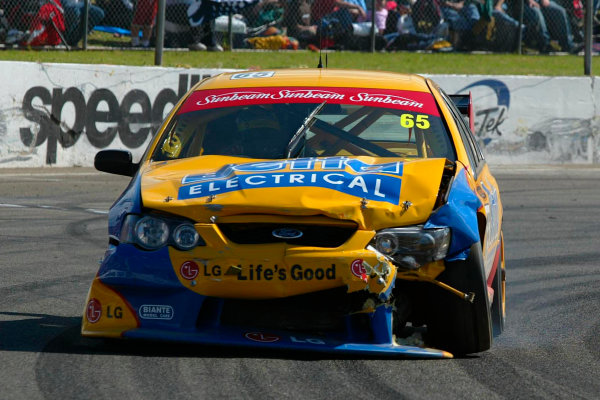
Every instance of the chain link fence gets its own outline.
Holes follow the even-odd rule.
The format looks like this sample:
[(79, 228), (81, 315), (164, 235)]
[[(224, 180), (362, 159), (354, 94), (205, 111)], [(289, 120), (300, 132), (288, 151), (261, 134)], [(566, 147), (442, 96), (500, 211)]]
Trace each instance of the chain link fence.
[[(164, 48), (188, 48), (192, 50), (255, 49), (313, 49), (326, 48), (339, 50), (376, 51), (420, 50), (441, 52), (458, 51), (525, 52), (540, 53), (563, 52), (578, 53), (583, 47), (584, 0), (304, 0), (166, 0), (166, 17), (164, 29)], [(6, 46), (62, 46), (70, 48), (92, 46), (115, 47), (153, 47), (155, 43), (158, 0), (93, 0), (87, 3), (83, 0), (0, 0), (0, 41)], [(598, 18), (594, 18), (593, 38), (600, 32)], [(599, 0), (594, 0), (593, 14), (597, 14)], [(599, 45), (594, 38), (594, 50)]]

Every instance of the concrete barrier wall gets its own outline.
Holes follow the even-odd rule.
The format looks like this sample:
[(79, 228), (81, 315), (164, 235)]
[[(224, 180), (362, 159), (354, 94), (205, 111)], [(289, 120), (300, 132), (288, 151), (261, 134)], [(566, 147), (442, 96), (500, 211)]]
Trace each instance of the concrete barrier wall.
[(548, 77), (526, 76), (494, 76), (434, 75), (430, 76), (448, 93), (464, 93), (471, 91), (475, 105), (476, 123), (476, 133), (481, 142), (490, 163), (552, 163), (600, 163), (600, 88), (597, 87), (598, 77)]
[[(178, 99), (199, 79), (229, 70), (223, 69), (194, 69), (10, 62), (0, 62), (0, 87), (4, 90), (0, 99), (0, 168), (56, 166), (92, 166), (96, 151), (106, 148), (130, 149), (138, 160), (152, 135)], [(472, 92), (476, 108), (476, 130), (490, 163), (600, 163), (600, 120), (597, 103), (600, 98), (600, 88), (595, 87), (595, 78), (553, 78), (543, 77), (430, 75), (447, 93)]]

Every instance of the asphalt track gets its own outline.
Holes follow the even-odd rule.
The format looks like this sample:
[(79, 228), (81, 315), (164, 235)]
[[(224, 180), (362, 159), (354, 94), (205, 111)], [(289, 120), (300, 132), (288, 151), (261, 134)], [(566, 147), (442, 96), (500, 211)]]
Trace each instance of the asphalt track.
[(508, 321), (506, 330), (489, 351), (467, 358), (447, 360), (417, 360), (361, 359), (289, 352), (284, 353), (159, 343), (111, 343), (79, 337), (80, 317), (87, 291), (106, 245), (106, 209), (127, 184), (127, 179), (83, 169), (0, 170), (0, 399), (189, 399), (244, 398), (269, 399), (497, 399), (600, 398), (600, 168), (576, 167), (492, 167), (499, 181), (505, 213), (504, 222), (507, 261)]

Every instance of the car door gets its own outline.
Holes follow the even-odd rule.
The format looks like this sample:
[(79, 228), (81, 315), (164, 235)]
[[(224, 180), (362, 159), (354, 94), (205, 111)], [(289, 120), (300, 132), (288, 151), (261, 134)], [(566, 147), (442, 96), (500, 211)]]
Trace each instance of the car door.
[(502, 210), (497, 182), (491, 173), (482, 151), (473, 133), (462, 115), (454, 104), (445, 93), (441, 93), (455, 120), (469, 161), (468, 175), (473, 184), (476, 193), (482, 204), (482, 212), (478, 218), (480, 225), (480, 232), (482, 236), (482, 248), (485, 270), (489, 287), (492, 282), (495, 269), (499, 260), (501, 248), (501, 230)]

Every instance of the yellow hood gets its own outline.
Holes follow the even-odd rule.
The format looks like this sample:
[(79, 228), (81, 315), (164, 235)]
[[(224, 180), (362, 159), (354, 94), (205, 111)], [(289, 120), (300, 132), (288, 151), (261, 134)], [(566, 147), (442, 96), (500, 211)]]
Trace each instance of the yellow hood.
[(350, 157), (311, 158), (292, 160), (258, 160), (234, 157), (214, 156), (198, 157), (146, 165), (142, 170), (142, 200), (144, 207), (186, 217), (198, 222), (223, 221), (229, 216), (254, 214), (289, 216), (324, 216), (335, 219), (355, 221), (361, 229), (371, 230), (422, 223), (427, 220), (435, 204), (446, 159), (422, 159), (409, 161), (399, 158)]

